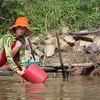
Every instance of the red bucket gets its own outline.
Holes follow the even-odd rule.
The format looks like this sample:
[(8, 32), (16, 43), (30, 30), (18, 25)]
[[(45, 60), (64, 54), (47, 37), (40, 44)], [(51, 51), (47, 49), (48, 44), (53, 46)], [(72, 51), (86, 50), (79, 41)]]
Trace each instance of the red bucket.
[(48, 77), (48, 74), (38, 66), (36, 64), (32, 63), (31, 63), (29, 67), (27, 68), (25, 72), (22, 76), (22, 78), (23, 78), (27, 81), (31, 82), (32, 83), (44, 83)]

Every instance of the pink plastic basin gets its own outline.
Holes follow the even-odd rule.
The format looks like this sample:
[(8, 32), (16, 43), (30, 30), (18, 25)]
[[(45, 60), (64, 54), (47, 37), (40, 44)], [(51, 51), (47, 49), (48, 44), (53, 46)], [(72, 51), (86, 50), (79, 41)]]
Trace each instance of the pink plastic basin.
[(27, 68), (25, 72), (21, 77), (25, 79), (25, 80), (30, 82), (33, 83), (44, 83), (48, 77), (48, 75), (45, 71), (35, 64), (33, 63), (32, 62), (28, 68)]

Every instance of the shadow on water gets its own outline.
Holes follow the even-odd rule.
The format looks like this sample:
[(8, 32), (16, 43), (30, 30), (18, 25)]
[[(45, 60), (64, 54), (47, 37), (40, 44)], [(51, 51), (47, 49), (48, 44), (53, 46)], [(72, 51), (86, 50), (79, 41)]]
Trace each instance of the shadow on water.
[(99, 100), (100, 98), (100, 81), (100, 77), (92, 77), (92, 78), (88, 76), (70, 76), (69, 79), (64, 82), (62, 81), (62, 77), (60, 76), (52, 76), (45, 82), (47, 83), (41, 84), (33, 84), (28, 82), (22, 83), (20, 83), (21, 78), (18, 76), (16, 75), (12, 77), (0, 77), (0, 100)]

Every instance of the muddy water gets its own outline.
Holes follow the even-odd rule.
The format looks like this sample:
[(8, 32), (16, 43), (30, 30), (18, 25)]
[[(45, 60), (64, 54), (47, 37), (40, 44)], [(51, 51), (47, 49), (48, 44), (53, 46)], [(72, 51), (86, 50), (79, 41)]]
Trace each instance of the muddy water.
[(88, 76), (70, 76), (69, 79), (64, 82), (63, 81), (61, 76), (58, 76), (50, 75), (50, 77), (46, 82), (45, 84), (32, 84), (28, 82), (22, 83), (20, 82), (21, 78), (19, 76), (15, 75), (12, 77), (5, 77), (0, 76), (0, 100), (100, 100), (100, 77), (92, 77), (92, 78)]

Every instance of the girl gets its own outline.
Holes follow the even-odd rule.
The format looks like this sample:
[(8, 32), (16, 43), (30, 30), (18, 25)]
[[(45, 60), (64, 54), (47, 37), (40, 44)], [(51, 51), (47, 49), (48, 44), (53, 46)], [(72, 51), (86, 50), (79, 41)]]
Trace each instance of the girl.
[(8, 70), (14, 70), (12, 71), (16, 72), (21, 75), (24, 73), (25, 69), (24, 60), (25, 62), (25, 48), (26, 42), (24, 36), (28, 34), (30, 31), (28, 20), (28, 19), (24, 17), (20, 17), (16, 20), (15, 24), (11, 27), (10, 26), (10, 31), (0, 39), (0, 67), (6, 68)]

